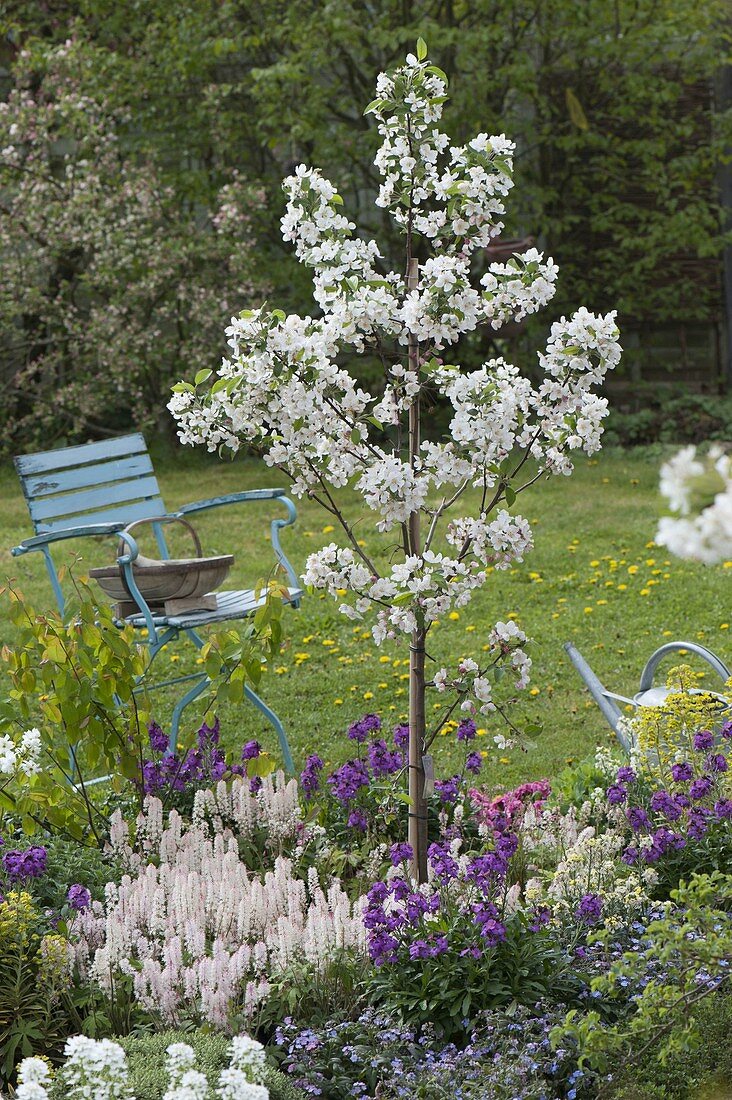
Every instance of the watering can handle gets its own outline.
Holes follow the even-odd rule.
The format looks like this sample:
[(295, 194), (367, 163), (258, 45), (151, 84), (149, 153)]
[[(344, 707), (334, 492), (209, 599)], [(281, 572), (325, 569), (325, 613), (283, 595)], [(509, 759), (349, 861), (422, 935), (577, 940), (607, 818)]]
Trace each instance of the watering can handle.
[[(202, 557), (202, 549), (199, 537), (194, 527), (185, 519), (181, 516), (175, 515), (160, 515), (141, 519), (133, 522), (125, 528), (125, 533), (129, 533), (135, 528), (145, 524), (162, 524), (179, 523), (186, 527), (192, 536), (196, 552), (197, 557)], [(118, 545), (118, 557), (121, 557), (126, 551), (126, 544), (121, 539)]]

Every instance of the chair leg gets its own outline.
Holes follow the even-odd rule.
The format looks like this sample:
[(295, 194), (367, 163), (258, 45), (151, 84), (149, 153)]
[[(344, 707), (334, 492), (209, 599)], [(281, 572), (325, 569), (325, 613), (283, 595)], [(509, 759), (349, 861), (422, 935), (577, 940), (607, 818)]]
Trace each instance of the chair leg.
[(630, 742), (619, 721), (623, 716), (618, 706), (608, 695), (605, 688), (583, 657), (572, 643), (566, 642), (564, 647), (574, 665), (619, 741), (626, 751), (630, 751)]
[(244, 693), (249, 700), (254, 703), (257, 707), (266, 717), (277, 733), (287, 774), (293, 775), (295, 770), (287, 735), (279, 718), (250, 687), (245, 685)]
[(206, 688), (209, 682), (206, 675), (202, 674), (199, 680), (178, 702), (173, 710), (170, 735), (169, 740), (169, 751), (174, 754), (177, 750), (177, 741), (180, 722), (183, 710), (201, 694)]

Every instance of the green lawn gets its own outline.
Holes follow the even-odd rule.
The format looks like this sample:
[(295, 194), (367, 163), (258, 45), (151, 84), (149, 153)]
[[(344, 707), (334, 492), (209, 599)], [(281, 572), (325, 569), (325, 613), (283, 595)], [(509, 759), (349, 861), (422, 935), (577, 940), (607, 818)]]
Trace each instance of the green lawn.
[[(534, 749), (501, 756), (491, 753), (493, 778), (499, 783), (554, 774), (613, 738), (566, 657), (561, 643), (570, 638), (584, 652), (603, 681), (614, 690), (632, 694), (645, 658), (670, 637), (701, 641), (731, 662), (729, 568), (706, 568), (672, 560), (651, 542), (659, 509), (657, 456), (608, 451), (596, 460), (582, 460), (572, 479), (559, 477), (535, 486), (519, 503), (535, 530), (536, 548), (521, 567), (491, 575), (488, 584), (456, 621), (444, 622), (430, 639), (430, 653), (441, 663), (481, 650), (489, 626), (498, 618), (514, 617), (534, 640), (532, 690), (515, 714), (519, 721), (540, 718), (545, 728)], [(297, 763), (309, 752), (319, 751), (329, 763), (342, 758), (349, 748), (341, 736), (351, 721), (367, 710), (379, 712), (389, 722), (406, 717), (406, 647), (374, 647), (367, 631), (338, 616), (334, 603), (318, 594), (306, 597), (300, 610), (284, 614), (286, 640), (280, 660), (265, 676), (261, 692), (286, 723)], [(163, 495), (170, 510), (190, 500), (258, 486), (285, 485), (285, 478), (251, 459), (226, 463), (187, 452), (161, 459), (158, 466)], [(269, 568), (267, 507), (248, 505), (209, 512), (199, 523), (205, 553), (234, 552), (236, 563), (231, 581), (250, 586)], [(4, 515), (0, 575), (12, 577), (36, 608), (50, 607), (49, 590), (39, 554), (13, 560), (8, 549), (29, 533), (28, 514), (11, 467), (0, 471), (0, 498)], [(296, 526), (285, 531), (282, 542), (299, 573), (309, 552), (338, 536), (329, 532), (329, 517), (310, 502), (302, 501)], [(226, 741), (233, 744), (255, 736), (276, 752), (276, 739), (253, 706), (221, 708)], [(76, 544), (85, 564), (110, 561), (114, 544), (99, 540), (90, 545)], [(195, 667), (189, 650), (179, 646), (158, 658), (176, 673)], [(386, 546), (389, 537), (376, 538), (365, 514), (360, 527), (371, 554)], [(437, 775), (449, 768), (450, 739), (438, 740)], [(500, 719), (487, 720), (481, 747), (492, 747), (491, 736), (501, 731)], [(158, 719), (164, 724), (170, 712), (171, 698), (161, 693)], [(4, 643), (12, 642), (12, 629), (2, 606)], [(342, 501), (358, 509), (357, 499), (341, 493)], [(184, 726), (189, 738), (195, 727), (192, 715)]]

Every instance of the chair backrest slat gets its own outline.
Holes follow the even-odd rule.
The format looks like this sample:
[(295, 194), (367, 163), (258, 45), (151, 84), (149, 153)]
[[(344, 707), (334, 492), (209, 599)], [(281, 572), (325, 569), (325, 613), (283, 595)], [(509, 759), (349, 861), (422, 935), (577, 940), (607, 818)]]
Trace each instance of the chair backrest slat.
[(25, 492), (28, 500), (35, 500), (47, 496), (80, 489), (143, 477), (154, 472), (152, 463), (148, 453), (86, 466), (76, 467), (59, 472), (55, 471), (25, 476)]
[(16, 457), (15, 462), (36, 533), (46, 533), (94, 523), (111, 522), (127, 523), (164, 514), (165, 508), (143, 436), (135, 434), (116, 439), (36, 454)]
[(49, 520), (37, 525), (38, 533), (44, 533), (65, 530), (72, 527), (108, 523), (123, 523), (127, 525), (138, 519), (148, 519), (165, 513), (161, 503), (156, 507), (154, 501), (143, 501), (133, 504), (121, 504), (115, 507), (79, 516), (65, 517), (55, 520)]
[(20, 476), (24, 477), (32, 473), (38, 473), (101, 462), (116, 457), (134, 454), (147, 453), (147, 446), (142, 435), (138, 433), (132, 435), (116, 438), (101, 442), (15, 457), (16, 468)]
[(38, 500), (29, 500), (29, 510), (34, 523), (61, 517), (67, 517), (75, 523), (87, 522), (82, 514), (104, 508), (109, 505), (155, 498), (159, 500), (159, 490), (156, 478), (152, 477), (132, 479), (94, 489), (84, 489), (78, 492), (68, 493), (53, 497), (48, 496)]

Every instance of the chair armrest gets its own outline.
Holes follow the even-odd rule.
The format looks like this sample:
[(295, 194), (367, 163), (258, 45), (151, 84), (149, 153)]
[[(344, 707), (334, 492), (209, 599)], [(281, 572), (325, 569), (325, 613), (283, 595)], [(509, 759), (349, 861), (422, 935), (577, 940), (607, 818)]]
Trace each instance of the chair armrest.
[(223, 505), (275, 499), (281, 502), (287, 510), (287, 519), (277, 518), (270, 522), (271, 540), (276, 556), (286, 573), (293, 587), (300, 588), (299, 580), (280, 543), (279, 533), (281, 529), (294, 523), (297, 516), (295, 504), (286, 494), (286, 490), (279, 488), (273, 489), (256, 489), (194, 502), (180, 508), (176, 514), (181, 515), (191, 514)]
[(125, 523), (119, 522), (66, 528), (58, 531), (43, 533), (27, 539), (11, 550), (12, 557), (18, 556), (37, 549), (41, 549), (54, 541), (87, 536), (98, 536), (115, 535), (124, 529)]
[(205, 499), (185, 505), (179, 509), (177, 514), (189, 514), (228, 504), (280, 498), (286, 496), (286, 490), (277, 488), (278, 489), (260, 489), (240, 492), (224, 496)]

